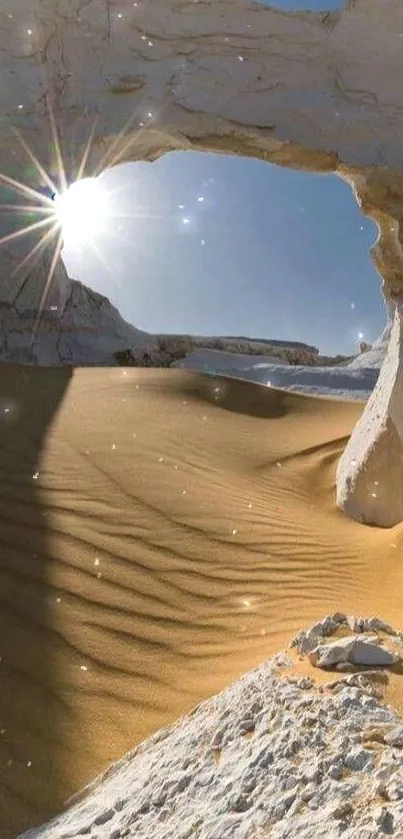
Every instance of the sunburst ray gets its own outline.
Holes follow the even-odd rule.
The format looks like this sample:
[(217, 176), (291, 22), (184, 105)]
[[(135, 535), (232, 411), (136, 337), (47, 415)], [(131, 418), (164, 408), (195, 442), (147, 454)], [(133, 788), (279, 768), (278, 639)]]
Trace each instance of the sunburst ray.
[(105, 259), (102, 255), (94, 241), (90, 241), (90, 245), (96, 256), (105, 269), (110, 275), (116, 283), (116, 273), (115, 275)]
[(52, 202), (51, 198), (46, 197), (36, 190), (8, 176), (1, 172), (0, 173), (0, 180), (9, 186), (10, 186), (16, 191), (22, 193), (26, 197), (34, 199), (38, 202), (42, 203), (50, 207), (52, 207), (53, 202)]
[(33, 162), (38, 172), (42, 177), (45, 182), (48, 186), (51, 192), (57, 192), (57, 187), (36, 156), (30, 148), (28, 144), (24, 139), (18, 129), (11, 125), (13, 131), (21, 145), (24, 149), (32, 162)]
[(23, 237), (30, 233), (34, 231), (42, 228), (50, 224), (52, 220), (51, 218), (47, 218), (41, 221), (36, 222), (26, 227), (7, 235), (0, 239), (0, 246)]
[(53, 111), (50, 96), (48, 93), (46, 98), (48, 107), (50, 124), (53, 138), (54, 147), (58, 169), (58, 173), (60, 180), (61, 191), (63, 192), (67, 191), (68, 185), (61, 147), (59, 136)]
[[(133, 139), (131, 136), (128, 142), (126, 142), (125, 146), (120, 147), (118, 154), (111, 158), (110, 156), (123, 140), (130, 127), (137, 118), (138, 116), (138, 108), (136, 108), (114, 140), (111, 145), (106, 151), (95, 171), (95, 176), (99, 176), (106, 168), (111, 168), (119, 159), (127, 148), (131, 145)], [(139, 128), (137, 131), (138, 134), (146, 129)]]
[[(43, 236), (41, 237), (39, 241), (26, 256), (16, 267), (11, 273), (10, 277), (17, 275), (21, 270), (34, 255), (39, 252), (45, 249), (48, 241), (53, 237), (60, 226), (57, 221), (52, 228)], [(32, 267), (34, 267), (38, 260), (37, 260), (32, 263)]]
[[(69, 187), (62, 147), (61, 127), (57, 124), (49, 90), (45, 96), (52, 142), (55, 173), (50, 175), (18, 128), (11, 126), (13, 132), (36, 170), (39, 185), (37, 189), (0, 172), (0, 182), (32, 203), (8, 204), (0, 204), (0, 214), (20, 215), (38, 219), (0, 238), (0, 246), (23, 238), (35, 232), (41, 233), (39, 240), (30, 250), (12, 271), (11, 276), (17, 275), (29, 264), (36, 264), (42, 253), (55, 239), (55, 245), (45, 283), (41, 294), (31, 338), (31, 351), (35, 343), (42, 315), (54, 277), (63, 244), (63, 230), (60, 213), (54, 201), (58, 197), (64, 197)], [(99, 121), (100, 115), (96, 115), (77, 168), (71, 163), (70, 179), (74, 174), (74, 184), (89, 177), (98, 178), (123, 158), (131, 144), (135, 141), (136, 132), (133, 132), (133, 124), (138, 116), (138, 107), (131, 115), (122, 129), (116, 136), (98, 164), (91, 173), (85, 174)], [(142, 220), (163, 220), (163, 216), (147, 212), (147, 208), (141, 206), (136, 213), (124, 212), (111, 212), (108, 218)], [(89, 234), (87, 238), (87, 243), (107, 272), (118, 282), (116, 275)], [(130, 244), (126, 239), (113, 230), (104, 230), (111, 238)], [(124, 188), (120, 187), (106, 191), (110, 209), (110, 199), (119, 194)], [(52, 195), (52, 197), (39, 191), (44, 184)], [(137, 136), (148, 130), (149, 126), (137, 128)], [(144, 252), (140, 246), (139, 251)]]
[(19, 205), (1, 204), (0, 209), (7, 213), (26, 214), (43, 214), (54, 215), (54, 208), (36, 207), (33, 205)]
[(54, 252), (48, 274), (41, 296), (35, 321), (31, 338), (30, 351), (32, 352), (43, 311), (49, 292), (54, 274), (62, 247), (63, 241), (62, 231), (60, 233)]
[(83, 156), (77, 174), (77, 180), (80, 180), (83, 176), (87, 162), (94, 136), (96, 128), (99, 122), (100, 116), (98, 113), (95, 118), (93, 126), (84, 151)]

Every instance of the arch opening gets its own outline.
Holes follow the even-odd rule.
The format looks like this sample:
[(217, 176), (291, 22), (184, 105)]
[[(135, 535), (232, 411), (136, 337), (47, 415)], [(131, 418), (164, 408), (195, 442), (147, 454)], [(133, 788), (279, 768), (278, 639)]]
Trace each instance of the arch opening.
[(94, 247), (84, 241), (65, 243), (61, 254), (70, 276), (77, 277), (89, 287), (109, 298), (127, 321), (153, 334), (170, 333), (215, 337), (236, 336), (304, 342), (318, 347), (322, 356), (354, 356), (359, 341), (373, 341), (382, 329), (384, 314), (379, 293), (379, 283), (368, 257), (368, 247), (374, 237), (372, 226), (360, 212), (349, 190), (333, 176), (294, 171), (250, 159), (188, 152), (164, 155), (152, 167), (139, 163), (117, 165), (102, 174), (103, 188), (115, 206), (105, 231), (95, 237)]

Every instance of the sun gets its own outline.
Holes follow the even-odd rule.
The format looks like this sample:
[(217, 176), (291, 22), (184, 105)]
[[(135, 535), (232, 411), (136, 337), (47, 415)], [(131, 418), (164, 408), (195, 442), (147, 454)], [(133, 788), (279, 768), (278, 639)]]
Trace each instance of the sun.
[(123, 213), (119, 205), (118, 194), (125, 190), (124, 186), (111, 189), (103, 179), (109, 169), (122, 162), (128, 148), (132, 142), (126, 135), (137, 117), (137, 110), (132, 114), (125, 125), (108, 147), (105, 153), (92, 171), (94, 176), (84, 176), (100, 116), (96, 116), (81, 158), (74, 166), (74, 181), (70, 181), (63, 158), (62, 145), (50, 95), (46, 95), (46, 101), (52, 138), (52, 168), (56, 170), (52, 175), (37, 157), (17, 127), (10, 122), (9, 127), (24, 150), (36, 171), (36, 183), (27, 184), (0, 170), (0, 187), (14, 192), (25, 198), (25, 203), (8, 202), (0, 205), (0, 213), (21, 216), (21, 224), (15, 224), (14, 229), (0, 238), (0, 248), (29, 236), (37, 240), (22, 259), (18, 260), (8, 279), (20, 275), (25, 283), (31, 268), (46, 250), (50, 256), (47, 274), (41, 292), (31, 338), (31, 351), (34, 347), (42, 316), (64, 245), (85, 253), (87, 244), (108, 272), (115, 276), (99, 246), (104, 244), (104, 239), (127, 242), (116, 230), (115, 220), (124, 218), (136, 220), (161, 217), (142, 212), (139, 206), (134, 213)]
[(93, 240), (98, 235), (106, 232), (107, 228), (109, 204), (106, 191), (98, 178), (87, 177), (74, 182), (63, 192), (53, 192), (52, 199), (55, 204), (55, 210), (56, 218), (60, 226), (64, 241), (77, 245)]

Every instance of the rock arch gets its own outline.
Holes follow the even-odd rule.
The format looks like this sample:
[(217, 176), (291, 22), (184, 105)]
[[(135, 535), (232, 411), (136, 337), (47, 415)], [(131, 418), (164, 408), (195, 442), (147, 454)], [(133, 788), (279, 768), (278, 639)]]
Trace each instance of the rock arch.
[[(253, 156), (279, 165), (319, 172), (334, 172), (350, 184), (364, 213), (377, 222), (380, 233), (371, 255), (380, 274), (389, 318), (390, 346), (377, 385), (338, 465), (337, 504), (355, 519), (387, 527), (403, 520), (402, 459), (403, 455), (402, 315), (403, 271), (401, 219), (403, 212), (403, 174), (399, 138), (403, 125), (401, 102), (401, 65), (403, 46), (403, 8), (399, 0), (350, 0), (338, 13), (282, 12), (248, 0), (92, 0), (61, 0), (56, 4), (43, 0), (15, 0), (9, 14), (1, 12), (0, 172), (37, 189), (42, 177), (12, 129), (16, 128), (44, 167), (53, 172), (58, 167), (51, 121), (56, 125), (68, 177), (73, 179), (91, 134), (86, 175), (123, 161), (155, 160), (167, 151), (192, 149)], [(28, 262), (24, 271), (10, 277), (10, 269), (28, 250), (27, 240), (5, 244), (0, 253), (0, 304), (16, 307), (19, 313), (37, 308), (51, 259), (49, 248), (44, 251), (33, 271)], [(62, 262), (57, 260), (47, 301), (61, 318), (68, 295), (70, 282)]]

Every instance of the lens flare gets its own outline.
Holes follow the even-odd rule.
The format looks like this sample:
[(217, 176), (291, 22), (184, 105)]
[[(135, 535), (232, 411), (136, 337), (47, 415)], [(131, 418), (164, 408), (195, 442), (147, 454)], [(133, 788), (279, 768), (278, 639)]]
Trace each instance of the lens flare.
[(62, 231), (63, 237), (66, 242), (70, 240), (75, 243), (84, 242), (101, 233), (105, 232), (108, 218), (108, 206), (107, 193), (97, 178), (88, 177), (75, 182), (63, 193), (55, 193), (52, 197), (55, 204), (55, 212)]
[[(139, 220), (163, 218), (156, 215), (142, 212), (139, 206), (134, 213), (122, 213), (119, 207), (112, 208), (113, 202), (126, 187), (119, 187), (107, 190), (101, 179), (108, 169), (126, 161), (130, 150), (149, 127), (138, 121), (138, 108), (134, 110), (123, 127), (107, 145), (106, 151), (96, 165), (90, 167), (93, 177), (84, 177), (100, 116), (95, 117), (81, 160), (77, 160), (69, 174), (75, 178), (69, 186), (59, 128), (53, 107), (51, 95), (47, 94), (45, 98), (52, 144), (53, 160), (56, 175), (52, 176), (38, 158), (18, 128), (10, 121), (8, 126), (25, 152), (35, 170), (34, 183), (27, 184), (0, 170), (0, 192), (10, 190), (24, 199), (24, 204), (12, 202), (0, 205), (0, 248), (28, 237), (38, 238), (36, 243), (17, 264), (9, 275), (9, 280), (19, 274), (23, 279), (23, 284), (29, 282), (31, 269), (41, 258), (45, 250), (53, 252), (48, 263), (47, 276), (43, 278), (40, 300), (31, 337), (31, 351), (33, 351), (43, 312), (64, 243), (68, 241), (71, 246), (88, 243), (96, 256), (113, 277), (114, 273), (95, 242), (96, 234), (107, 233), (109, 239), (115, 239), (126, 244), (126, 240), (106, 224), (115, 218)], [(1, 235), (1, 218), (4, 214), (21, 216), (21, 224), (16, 225), (14, 230)], [(16, 281), (16, 291), (21, 292), (21, 283)], [(142, 250), (137, 243), (135, 248)]]

